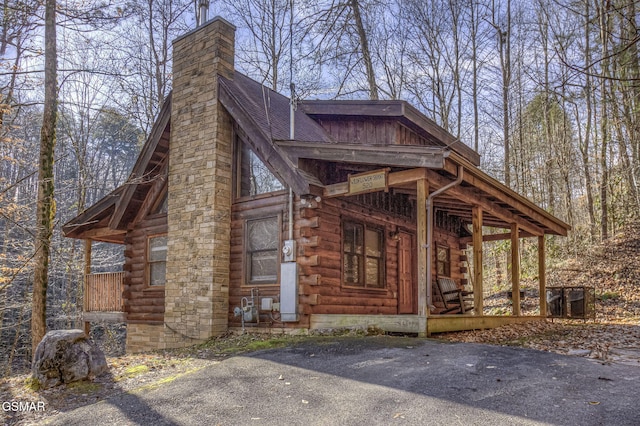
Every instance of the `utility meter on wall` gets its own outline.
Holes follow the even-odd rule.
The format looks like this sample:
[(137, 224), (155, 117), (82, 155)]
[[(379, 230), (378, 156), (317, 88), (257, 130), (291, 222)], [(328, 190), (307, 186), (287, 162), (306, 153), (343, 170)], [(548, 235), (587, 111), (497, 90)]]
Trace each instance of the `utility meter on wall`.
[(291, 262), (295, 261), (295, 241), (293, 240), (285, 240), (284, 243), (282, 250), (283, 254), (283, 261), (286, 262)]

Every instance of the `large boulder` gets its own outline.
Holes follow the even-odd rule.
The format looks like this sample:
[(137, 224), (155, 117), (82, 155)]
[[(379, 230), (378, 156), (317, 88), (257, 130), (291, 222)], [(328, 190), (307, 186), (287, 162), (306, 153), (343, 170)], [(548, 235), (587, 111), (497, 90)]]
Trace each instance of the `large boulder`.
[(108, 368), (104, 354), (93, 342), (89, 340), (83, 331), (77, 330), (55, 330), (47, 333), (37, 347), (32, 366), (32, 375), (45, 389), (62, 384), (92, 378), (105, 372)]

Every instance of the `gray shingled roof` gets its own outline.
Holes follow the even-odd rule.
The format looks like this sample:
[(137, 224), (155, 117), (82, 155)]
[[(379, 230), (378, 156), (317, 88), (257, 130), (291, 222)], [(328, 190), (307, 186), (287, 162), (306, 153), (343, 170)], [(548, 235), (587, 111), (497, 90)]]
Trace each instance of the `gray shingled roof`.
[[(267, 139), (272, 140), (289, 140), (289, 114), (290, 102), (288, 98), (270, 89), (240, 73), (235, 72), (233, 80), (220, 77), (220, 83), (226, 88), (228, 92), (253, 120)], [(330, 143), (334, 142), (325, 130), (316, 122), (298, 108), (295, 113), (295, 139), (304, 142), (325, 142)]]

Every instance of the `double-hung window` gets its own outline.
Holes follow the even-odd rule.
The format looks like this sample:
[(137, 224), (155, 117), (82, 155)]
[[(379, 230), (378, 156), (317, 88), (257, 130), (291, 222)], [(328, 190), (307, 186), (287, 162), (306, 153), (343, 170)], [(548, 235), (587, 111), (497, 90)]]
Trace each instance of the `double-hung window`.
[(384, 269), (384, 230), (367, 224), (354, 221), (344, 221), (342, 225), (343, 267), (343, 285), (347, 286), (367, 288), (385, 288)]
[(149, 286), (164, 286), (166, 282), (166, 270), (167, 248), (167, 235), (161, 235), (159, 236), (148, 237), (147, 258)]
[(280, 222), (278, 216), (274, 216), (260, 219), (247, 220), (245, 229), (246, 263), (246, 282), (251, 285), (260, 284), (276, 284), (278, 279), (280, 236)]

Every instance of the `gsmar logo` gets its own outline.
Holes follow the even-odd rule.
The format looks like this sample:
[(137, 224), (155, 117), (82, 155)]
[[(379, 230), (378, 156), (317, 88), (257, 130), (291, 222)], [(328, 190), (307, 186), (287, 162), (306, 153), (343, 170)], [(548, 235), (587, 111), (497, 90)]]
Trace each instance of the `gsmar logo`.
[(2, 410), (6, 412), (11, 411), (16, 412), (45, 411), (45, 403), (42, 401), (34, 402), (12, 401), (6, 401), (2, 403)]

